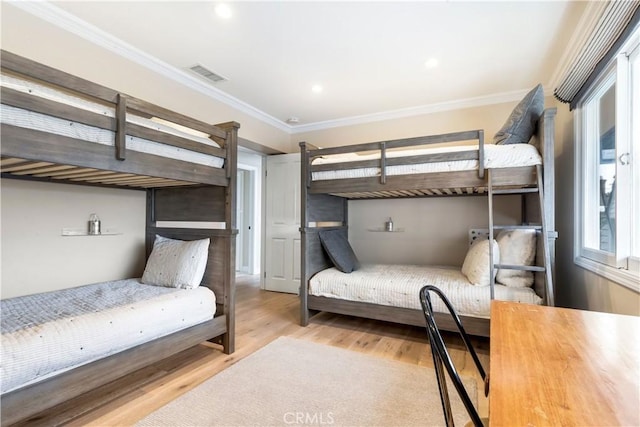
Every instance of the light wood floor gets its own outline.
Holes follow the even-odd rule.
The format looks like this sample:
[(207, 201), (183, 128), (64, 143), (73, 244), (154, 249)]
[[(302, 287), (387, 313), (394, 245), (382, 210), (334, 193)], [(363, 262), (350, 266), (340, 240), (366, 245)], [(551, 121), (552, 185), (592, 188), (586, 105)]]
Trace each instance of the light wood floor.
[[(284, 335), (418, 365), (432, 367), (425, 329), (325, 313), (315, 316), (307, 327), (299, 326), (299, 306), (297, 295), (261, 291), (258, 276), (237, 276), (237, 307), (236, 352), (231, 355), (224, 355), (215, 344), (204, 344), (185, 351), (46, 412), (28, 422), (29, 426), (73, 425), (112, 426), (132, 425), (138, 420), (279, 337)], [(481, 385), (472, 362), (460, 339), (450, 334), (447, 339), (454, 361), (463, 376), (477, 376), (477, 383)], [(473, 341), (485, 368), (489, 367), (488, 340), (478, 339)], [(488, 402), (479, 390), (479, 411), (483, 417), (488, 414)]]

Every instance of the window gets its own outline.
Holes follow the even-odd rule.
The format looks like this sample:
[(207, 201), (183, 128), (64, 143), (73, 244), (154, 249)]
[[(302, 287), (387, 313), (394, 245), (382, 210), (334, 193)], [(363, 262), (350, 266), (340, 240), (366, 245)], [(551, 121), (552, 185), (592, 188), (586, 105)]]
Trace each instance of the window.
[(609, 279), (640, 292), (640, 55), (640, 25), (633, 32), (600, 75), (594, 80), (577, 105), (575, 118), (577, 142), (576, 159), (576, 263)]

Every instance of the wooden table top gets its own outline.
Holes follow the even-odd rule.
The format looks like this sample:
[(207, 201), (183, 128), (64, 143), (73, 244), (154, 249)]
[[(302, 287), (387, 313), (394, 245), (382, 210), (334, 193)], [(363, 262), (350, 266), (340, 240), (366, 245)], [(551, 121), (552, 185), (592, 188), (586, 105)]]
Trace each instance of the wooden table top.
[(489, 426), (602, 426), (607, 425), (640, 426), (640, 317), (505, 302), (493, 300), (491, 308)]

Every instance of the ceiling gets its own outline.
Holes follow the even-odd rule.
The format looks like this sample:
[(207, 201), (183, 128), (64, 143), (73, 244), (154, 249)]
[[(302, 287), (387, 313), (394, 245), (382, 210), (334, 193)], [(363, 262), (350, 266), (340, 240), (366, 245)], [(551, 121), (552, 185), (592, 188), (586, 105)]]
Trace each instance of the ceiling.
[[(80, 19), (87, 29), (115, 37), (111, 42), (142, 56), (148, 56), (174, 67), (181, 74), (193, 75), (187, 68), (198, 64), (229, 80), (213, 85), (235, 102), (289, 128), (329, 125), (342, 121), (411, 114), (419, 111), (443, 109), (471, 102), (488, 103), (515, 100), (539, 82), (549, 95), (574, 28), (585, 9), (585, 2), (550, 1), (472, 2), (453, 1), (393, 2), (296, 2), (292, 1), (230, 2), (231, 18), (223, 19), (215, 13), (219, 2), (155, 1), (53, 1), (53, 6)], [(322, 92), (312, 92), (313, 85), (322, 85)], [(425, 64), (432, 57), (438, 65), (430, 67)]]

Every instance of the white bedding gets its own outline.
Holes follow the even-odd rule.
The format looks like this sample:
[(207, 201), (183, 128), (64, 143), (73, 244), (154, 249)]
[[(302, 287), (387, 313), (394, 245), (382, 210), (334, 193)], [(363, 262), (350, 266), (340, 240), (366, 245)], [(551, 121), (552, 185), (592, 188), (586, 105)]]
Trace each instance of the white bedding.
[[(20, 127), (42, 131), (110, 146), (115, 146), (115, 132), (27, 110), (6, 105), (2, 105), (0, 109), (0, 122)], [(114, 108), (73, 96), (36, 83), (19, 79), (3, 74), (0, 79), (1, 86), (9, 88), (38, 97), (62, 103), (109, 117), (116, 117)], [(135, 151), (167, 157), (212, 167), (221, 168), (225, 159), (145, 139), (127, 135), (126, 140), (127, 148)], [(142, 126), (198, 142), (207, 145), (219, 148), (218, 144), (206, 137), (189, 132), (184, 132), (171, 126), (138, 116), (127, 114), (127, 121)]]
[(212, 319), (216, 310), (215, 296), (209, 288), (201, 287), (187, 290), (141, 284), (138, 278), (101, 283), (64, 290), (2, 300), (2, 342), (0, 348), (0, 391), (4, 393), (113, 354), (126, 349)]
[[(427, 284), (440, 288), (450, 300), (457, 312), (461, 315), (485, 318), (490, 318), (490, 286), (476, 286), (471, 284), (457, 267), (439, 267), (403, 265), (365, 264), (359, 269), (349, 274), (343, 273), (333, 267), (319, 272), (310, 279), (309, 294), (317, 296), (414, 309), (420, 309), (419, 290)], [(542, 300), (531, 288), (513, 288), (495, 284), (495, 299), (535, 304), (541, 304)], [(446, 307), (437, 297), (432, 299), (434, 310), (438, 312), (446, 312)]]
[[(543, 163), (536, 147), (529, 144), (518, 144), (504, 145), (484, 144), (485, 157), (484, 162), (484, 168), (501, 168), (531, 166)], [(478, 160), (458, 160), (451, 161), (404, 165), (386, 166), (386, 175), (396, 175), (477, 170), (479, 165)], [(325, 171), (317, 171), (312, 173), (312, 180), (324, 180), (371, 177), (380, 175), (380, 167), (368, 167), (365, 168)], [(390, 158), (451, 152), (457, 152), (477, 149), (477, 145), (473, 146), (461, 146), (428, 148), (387, 152), (385, 157)], [(352, 153), (338, 155), (328, 156), (314, 159), (313, 165), (342, 163), (363, 160), (380, 159), (379, 153), (364, 155)]]

